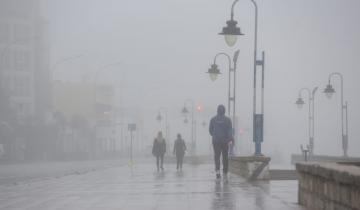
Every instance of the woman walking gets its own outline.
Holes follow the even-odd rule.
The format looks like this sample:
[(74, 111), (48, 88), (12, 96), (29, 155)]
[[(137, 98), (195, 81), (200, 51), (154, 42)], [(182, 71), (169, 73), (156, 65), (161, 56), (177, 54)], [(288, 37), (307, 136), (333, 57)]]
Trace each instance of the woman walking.
[(161, 168), (162, 172), (164, 170), (163, 165), (164, 153), (165, 155), (166, 149), (166, 144), (165, 140), (162, 135), (162, 131), (158, 132), (158, 136), (154, 139), (152, 151), (152, 154), (156, 157), (157, 171), (160, 171)]
[(186, 145), (184, 140), (182, 139), (180, 134), (177, 134), (177, 139), (175, 140), (173, 153), (176, 155), (177, 163), (177, 170), (182, 170), (183, 159), (185, 154), (186, 149)]

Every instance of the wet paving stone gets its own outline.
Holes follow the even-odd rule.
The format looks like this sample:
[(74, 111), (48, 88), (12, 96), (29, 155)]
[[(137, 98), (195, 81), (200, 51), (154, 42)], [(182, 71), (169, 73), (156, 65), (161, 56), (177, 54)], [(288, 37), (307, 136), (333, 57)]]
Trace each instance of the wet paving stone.
[(110, 168), (83, 174), (77, 174), (54, 179), (49, 179), (31, 183), (9, 186), (0, 186), (0, 209), (91, 209), (156, 210), (168, 209), (177, 210), (206, 209), (213, 210), (233, 210), (237, 209), (252, 210), (282, 210), (303, 209), (296, 203), (297, 195), (297, 181), (268, 181), (249, 183), (237, 176), (231, 174), (228, 181), (222, 180), (216, 180), (212, 165), (185, 165), (182, 172), (177, 172), (174, 165), (167, 165), (165, 172), (156, 172), (152, 165), (136, 164), (132, 168), (128, 166)]

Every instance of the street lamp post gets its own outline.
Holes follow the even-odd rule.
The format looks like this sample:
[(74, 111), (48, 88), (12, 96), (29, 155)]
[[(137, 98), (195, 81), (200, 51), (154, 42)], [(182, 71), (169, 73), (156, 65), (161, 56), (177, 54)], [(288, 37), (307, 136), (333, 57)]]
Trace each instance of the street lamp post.
[[(167, 108), (163, 107), (160, 107), (158, 111), (158, 114), (156, 118), (157, 120), (160, 124), (161, 125), (162, 118), (161, 111), (163, 111), (165, 115), (165, 138), (166, 138), (168, 142), (170, 142), (169, 137), (169, 131), (168, 116), (168, 112)], [(168, 147), (170, 148), (170, 146), (168, 143)]]
[(318, 88), (319, 87), (315, 87), (312, 91), (308, 88), (304, 88), (300, 89), (299, 94), (299, 96), (295, 104), (301, 109), (305, 103), (303, 99), (302, 94), (305, 91), (308, 95), (308, 126), (309, 144), (309, 155), (313, 155), (314, 153), (314, 144), (315, 124), (315, 117), (314, 119), (315, 111), (315, 94)]
[[(192, 148), (192, 152), (193, 156), (195, 154), (196, 146), (196, 139), (194, 137), (194, 123), (195, 125), (194, 116), (194, 101), (190, 99), (189, 99), (185, 101), (184, 106), (181, 112), (181, 113), (185, 115), (185, 116), (190, 113), (186, 105), (186, 104), (190, 102), (191, 106), (191, 137)], [(185, 118), (186, 120), (188, 119), (186, 118)], [(184, 122), (186, 123), (185, 120)]]
[[(257, 49), (258, 27), (258, 8), (257, 4), (254, 0), (250, 0), (254, 6), (255, 10), (254, 48), (254, 62), (253, 66), (254, 76), (253, 80), (254, 80), (253, 106), (253, 140), (255, 144), (255, 155), (262, 155), (261, 150), (261, 144), (263, 141), (264, 114), (264, 80), (265, 58), (265, 53), (263, 50), (261, 59), (257, 59)], [(234, 8), (236, 4), (239, 0), (235, 0), (232, 5), (231, 10), (231, 19), (225, 23), (228, 23), (222, 30), (219, 34), (225, 36), (225, 40), (228, 46), (230, 47), (234, 46), (237, 40), (237, 36), (244, 35), (241, 31), (239, 27), (237, 27), (237, 21), (234, 20)], [(257, 113), (257, 66), (261, 66), (262, 70), (261, 93), (261, 102), (260, 113)]]
[[(232, 120), (233, 118), (233, 123), (235, 123), (235, 111), (236, 105), (235, 101), (236, 97), (236, 69), (237, 59), (239, 54), (239, 50), (237, 50), (234, 55), (233, 60), (233, 69), (231, 66), (231, 60), (230, 56), (226, 53), (220, 53), (216, 54), (214, 58), (214, 62), (211, 66), (206, 73), (208, 73), (213, 81), (217, 79), (218, 75), (221, 74), (220, 69), (219, 71), (218, 66), (216, 63), (217, 58), (221, 55), (225, 56), (228, 60), (228, 68), (229, 72), (228, 83), (228, 115), (230, 115), (231, 109), (231, 100), (233, 103), (233, 113)], [(233, 81), (233, 94), (231, 97), (231, 72), (233, 72), (234, 76)]]
[[(233, 69), (231, 66), (231, 60), (230, 56), (226, 53), (220, 53), (216, 54), (214, 58), (214, 62), (208, 70), (207, 74), (208, 73), (213, 81), (216, 80), (218, 75), (221, 74), (220, 69), (219, 71), (218, 66), (216, 63), (216, 59), (221, 55), (225, 56), (228, 60), (229, 75), (228, 80), (228, 114), (230, 117), (231, 107), (231, 100), (233, 103), (232, 107), (233, 107), (232, 111), (233, 111), (232, 115), (233, 131), (233, 135), (235, 135), (235, 128), (236, 108), (236, 71), (237, 61), (239, 54), (239, 50), (238, 50), (234, 53), (233, 60)], [(231, 97), (231, 72), (233, 72), (233, 94)], [(230, 153), (233, 154), (233, 143), (230, 149)]]
[(330, 74), (328, 80), (328, 84), (325, 89), (324, 92), (328, 98), (331, 98), (335, 92), (335, 90), (331, 84), (331, 80), (334, 76), (338, 76), (340, 78), (341, 86), (341, 105), (340, 109), (341, 113), (341, 126), (342, 142), (343, 154), (346, 158), (348, 155), (348, 104), (346, 101), (344, 104), (343, 84), (343, 75), (340, 73), (336, 72)]

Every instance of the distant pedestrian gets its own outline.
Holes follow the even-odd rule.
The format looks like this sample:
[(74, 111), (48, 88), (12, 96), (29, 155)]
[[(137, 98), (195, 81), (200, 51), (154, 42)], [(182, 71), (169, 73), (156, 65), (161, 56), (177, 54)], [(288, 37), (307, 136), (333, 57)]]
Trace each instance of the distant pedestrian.
[(185, 141), (181, 138), (181, 134), (177, 134), (177, 139), (175, 140), (173, 154), (176, 155), (177, 163), (177, 170), (182, 170), (183, 160), (185, 154), (186, 148), (186, 146)]
[(156, 157), (156, 161), (157, 169), (159, 172), (161, 168), (162, 172), (164, 170), (163, 165), (164, 153), (165, 155), (166, 149), (166, 144), (165, 140), (162, 135), (162, 131), (158, 132), (158, 136), (154, 139), (152, 151), (152, 154)]
[(228, 168), (228, 150), (229, 146), (233, 143), (233, 133), (231, 120), (225, 114), (225, 108), (223, 105), (219, 105), (217, 109), (217, 115), (211, 119), (209, 127), (209, 131), (212, 138), (213, 147), (214, 151), (214, 157), (216, 176), (217, 179), (221, 178), (220, 173), (220, 157), (222, 154), (223, 172), (224, 178), (227, 178)]

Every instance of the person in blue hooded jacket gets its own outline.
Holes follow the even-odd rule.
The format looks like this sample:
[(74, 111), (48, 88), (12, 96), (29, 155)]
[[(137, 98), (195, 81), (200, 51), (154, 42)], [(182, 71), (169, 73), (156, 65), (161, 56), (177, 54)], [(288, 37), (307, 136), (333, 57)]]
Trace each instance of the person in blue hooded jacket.
[(222, 155), (223, 172), (224, 178), (227, 178), (228, 168), (228, 151), (229, 146), (233, 143), (233, 132), (232, 125), (231, 121), (229, 117), (225, 116), (225, 108), (222, 104), (217, 107), (217, 115), (212, 118), (209, 125), (209, 132), (212, 137), (212, 140), (214, 152), (214, 157), (216, 176), (217, 180), (221, 177), (220, 172), (220, 158)]

